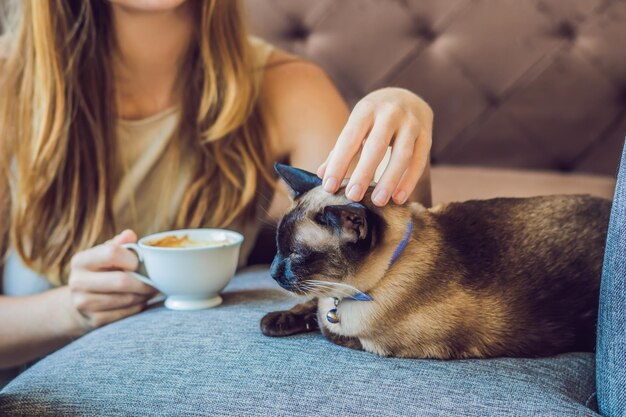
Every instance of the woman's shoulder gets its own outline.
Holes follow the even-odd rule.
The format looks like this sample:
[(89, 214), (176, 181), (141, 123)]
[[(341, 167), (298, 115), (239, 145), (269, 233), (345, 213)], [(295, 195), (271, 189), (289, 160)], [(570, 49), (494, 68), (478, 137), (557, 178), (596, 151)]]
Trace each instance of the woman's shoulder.
[(313, 87), (318, 87), (322, 85), (326, 87), (333, 86), (327, 74), (320, 66), (313, 62), (302, 58), (277, 48), (273, 48), (266, 62), (263, 83), (264, 89), (268, 92), (281, 93), (285, 94), (293, 91), (293, 87), (307, 88), (307, 84)]
[(267, 60), (263, 77), (260, 94), (260, 101), (268, 123), (271, 134), (277, 138), (278, 152), (283, 153), (294, 145), (287, 141), (298, 140), (299, 133), (304, 131), (317, 132), (325, 126), (336, 123), (335, 118), (347, 119), (347, 108), (340, 94), (329, 76), (319, 65), (275, 47)]

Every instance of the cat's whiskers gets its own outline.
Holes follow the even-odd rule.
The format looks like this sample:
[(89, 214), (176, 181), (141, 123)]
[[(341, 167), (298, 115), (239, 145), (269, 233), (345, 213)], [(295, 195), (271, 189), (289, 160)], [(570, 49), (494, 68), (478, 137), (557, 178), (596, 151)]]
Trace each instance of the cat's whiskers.
[(320, 295), (325, 295), (325, 294), (329, 289), (330, 288), (325, 288), (317, 284), (311, 284), (307, 282), (305, 282), (299, 285), (298, 286), (298, 290), (305, 292), (316, 292)]
[(347, 296), (351, 296), (355, 294), (362, 293), (358, 289), (350, 285), (343, 283), (331, 282), (327, 281), (315, 280), (309, 280), (305, 283), (311, 284), (317, 288), (321, 289), (325, 291), (331, 291), (334, 295)]
[(318, 284), (320, 283), (310, 283), (306, 282), (298, 286), (299, 289), (307, 292), (314, 293), (319, 296), (332, 296), (329, 293), (333, 288), (329, 286), (323, 285)]
[(357, 289), (357, 288), (353, 286), (348, 284), (335, 282), (316, 280), (309, 280), (306, 282), (309, 282), (315, 284), (328, 285), (326, 286), (336, 287), (344, 291), (350, 291), (356, 293), (360, 293), (361, 291)]
[(344, 296), (352, 294), (346, 290), (348, 289), (340, 288), (327, 284), (315, 284), (315, 288), (323, 292), (324, 295), (333, 296), (333, 295)]

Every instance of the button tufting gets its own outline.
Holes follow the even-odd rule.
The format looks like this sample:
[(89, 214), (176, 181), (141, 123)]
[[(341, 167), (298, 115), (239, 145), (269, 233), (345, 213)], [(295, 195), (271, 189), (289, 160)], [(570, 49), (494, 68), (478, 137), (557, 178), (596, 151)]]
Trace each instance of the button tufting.
[(295, 24), (293, 27), (290, 31), (288, 36), (293, 39), (300, 40), (305, 40), (310, 35), (310, 31), (304, 26), (300, 24)]
[[(620, 22), (612, 18), (622, 9), (618, 0), (539, 0), (503, 2), (488, 0), (421, 1), (417, 0), (324, 0), (320, 1), (288, 0), (244, 0), (256, 13), (249, 13), (253, 23), (269, 40), (323, 64), (350, 103), (354, 103), (368, 92), (366, 86), (396, 85), (424, 95), (435, 110), (433, 164), (469, 164), (593, 172), (613, 176), (616, 162), (604, 156), (617, 154), (624, 137), (623, 126), (626, 121), (626, 80), (622, 65), (626, 58), (626, 49), (618, 48), (621, 32)], [(467, 152), (455, 151), (460, 144), (467, 144)], [(485, 152), (494, 143), (499, 145), (493, 151)]]
[(557, 36), (562, 37), (570, 41), (574, 41), (577, 36), (577, 32), (576, 28), (572, 23), (567, 21), (562, 21), (559, 25), (556, 30)]
[(486, 102), (492, 107), (496, 108), (500, 106), (502, 102), (502, 99), (498, 96), (494, 94), (490, 93), (486, 93), (485, 96)]
[(437, 34), (430, 26), (421, 24), (417, 28), (416, 32), (417, 36), (418, 36), (424, 39), (429, 42), (433, 42), (437, 37)]

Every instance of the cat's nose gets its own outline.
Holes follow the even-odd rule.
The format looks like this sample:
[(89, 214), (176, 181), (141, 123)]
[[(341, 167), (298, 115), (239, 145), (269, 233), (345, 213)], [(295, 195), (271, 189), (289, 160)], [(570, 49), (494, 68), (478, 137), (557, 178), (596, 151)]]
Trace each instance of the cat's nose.
[(278, 255), (277, 254), (274, 258), (272, 263), (270, 267), (270, 274), (276, 281), (281, 276), (284, 270), (284, 267), (282, 263), (282, 258)]
[(292, 285), (296, 278), (291, 268), (291, 258), (284, 258), (277, 256), (274, 259), (270, 268), (270, 274), (282, 287), (286, 288)]

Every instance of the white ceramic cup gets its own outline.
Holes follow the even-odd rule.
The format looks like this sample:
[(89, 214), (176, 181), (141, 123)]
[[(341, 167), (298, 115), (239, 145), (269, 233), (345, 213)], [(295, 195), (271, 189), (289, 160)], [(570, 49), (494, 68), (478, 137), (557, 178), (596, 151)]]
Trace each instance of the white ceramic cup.
[[(194, 310), (215, 307), (222, 303), (220, 293), (233, 277), (237, 267), (240, 248), (244, 239), (240, 233), (223, 229), (189, 229), (158, 233), (144, 237), (136, 243), (123, 244), (125, 248), (132, 250), (136, 253), (140, 262), (144, 264), (148, 277), (135, 272), (130, 273), (133, 277), (157, 289), (166, 296), (165, 307), (175, 310)], [(201, 246), (182, 248), (172, 248), (152, 246), (147, 243), (169, 236), (181, 237), (186, 235), (193, 241), (219, 241), (228, 240), (225, 244), (217, 246)]]

